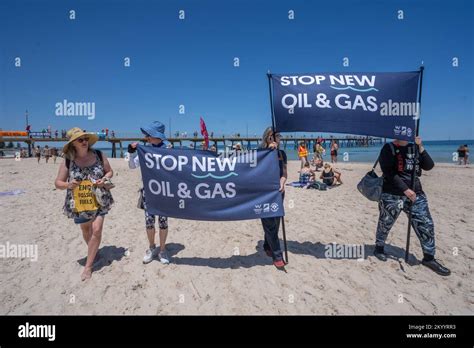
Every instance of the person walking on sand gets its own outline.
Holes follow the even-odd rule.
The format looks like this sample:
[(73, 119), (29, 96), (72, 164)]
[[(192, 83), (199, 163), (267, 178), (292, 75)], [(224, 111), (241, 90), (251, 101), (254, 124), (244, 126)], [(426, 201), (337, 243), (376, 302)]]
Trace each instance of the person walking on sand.
[[(381, 261), (387, 260), (384, 248), (388, 234), (402, 210), (408, 215), (411, 207), (412, 226), (420, 242), (424, 255), (422, 264), (442, 276), (447, 276), (451, 273), (449, 269), (440, 264), (435, 258), (435, 237), (433, 220), (429, 209), (427, 197), (422, 188), (420, 177), (423, 170), (431, 170), (434, 166), (433, 160), (424, 148), (420, 137), (416, 137), (415, 144), (409, 144), (408, 141), (396, 140), (383, 146), (379, 156), (379, 161), (383, 174), (383, 186), (381, 198), (379, 202), (379, 218), (377, 226), (375, 248), (374, 255)], [(416, 170), (415, 186), (413, 191), (411, 181), (413, 169)], [(419, 156), (415, 164), (415, 145), (418, 149)]]
[(339, 146), (335, 140), (332, 140), (330, 150), (331, 159), (331, 163), (337, 163), (337, 159)]
[(323, 155), (325, 154), (325, 150), (322, 146), (321, 143), (318, 138), (314, 146), (314, 149), (313, 164), (316, 168), (316, 171), (323, 166), (324, 162), (323, 161)]
[(58, 155), (58, 151), (56, 147), (53, 147), (51, 150), (51, 154), (53, 158), (53, 163), (56, 164), (56, 160)]
[(41, 155), (41, 149), (39, 145), (35, 148), (34, 152), (36, 159), (37, 157), (37, 161), (38, 165), (40, 163)]
[(461, 165), (463, 164), (466, 165), (468, 164), (469, 151), (467, 143), (459, 147), (457, 151), (458, 155), (458, 164)]
[[(269, 257), (272, 257), (274, 266), (279, 269), (283, 269), (285, 265), (278, 235), (281, 217), (262, 218), (261, 220), (264, 232), (264, 240), (263, 249)], [(284, 198), (286, 179), (287, 181), (287, 156), (285, 152), (279, 149), (279, 143), (282, 136), (278, 133), (274, 133), (272, 128), (268, 127), (263, 134), (260, 148), (265, 149), (272, 149), (278, 151), (280, 186), (279, 190)]]
[(301, 166), (300, 169), (302, 169), (303, 168), (305, 163), (308, 162), (308, 150), (304, 141), (302, 141), (299, 143), (298, 152), (298, 156), (301, 162)]
[(465, 145), (460, 145), (457, 151), (458, 155), (458, 165), (462, 165), (465, 160), (466, 150)]
[[(145, 253), (143, 260), (144, 265), (150, 263), (157, 255), (161, 263), (168, 264), (171, 262), (166, 249), (166, 241), (168, 233), (168, 218), (164, 216), (158, 216), (159, 226), (159, 232), (160, 246), (156, 248), (155, 239), (156, 230), (155, 227), (155, 215), (150, 214), (147, 209), (145, 193), (143, 187), (140, 192), (143, 203), (143, 207), (145, 215), (145, 223), (149, 246)], [(161, 147), (165, 148), (164, 143), (166, 139), (165, 132), (165, 127), (160, 121), (154, 121), (148, 126), (140, 128), (141, 132), (144, 134), (146, 142), (146, 146)], [(138, 143), (134, 142), (128, 146), (128, 152), (130, 153), (129, 164), (129, 168), (134, 169), (139, 168), (140, 164), (138, 156), (136, 151)]]
[[(113, 186), (110, 181), (113, 175), (113, 171), (105, 154), (91, 147), (98, 139), (97, 135), (85, 132), (76, 127), (69, 130), (66, 135), (68, 142), (63, 148), (65, 160), (60, 165), (55, 183), (56, 189), (67, 190), (63, 211), (68, 218), (73, 218), (75, 224), (79, 224), (88, 249), (86, 264), (81, 275), (82, 281), (91, 278), (93, 265), (98, 251), (102, 236), (102, 230), (105, 216), (111, 208), (114, 201), (110, 190)], [(98, 189), (101, 193), (99, 202), (94, 193)]]
[(45, 159), (46, 164), (48, 163), (50, 156), (51, 158), (50, 150), (48, 145), (45, 145), (44, 149), (43, 150), (43, 156)]

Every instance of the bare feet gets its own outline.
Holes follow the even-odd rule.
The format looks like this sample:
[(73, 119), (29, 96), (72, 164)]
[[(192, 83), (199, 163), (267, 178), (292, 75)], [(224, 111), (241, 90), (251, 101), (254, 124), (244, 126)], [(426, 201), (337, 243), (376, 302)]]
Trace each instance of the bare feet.
[(81, 280), (84, 281), (90, 279), (92, 275), (92, 267), (85, 267), (83, 272), (81, 276)]

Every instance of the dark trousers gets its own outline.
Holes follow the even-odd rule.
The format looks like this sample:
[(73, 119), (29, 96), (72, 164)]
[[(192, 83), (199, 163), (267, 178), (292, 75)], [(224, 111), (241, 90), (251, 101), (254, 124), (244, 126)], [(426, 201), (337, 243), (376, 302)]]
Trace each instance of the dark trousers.
[(264, 250), (271, 250), (272, 254), (274, 260), (283, 260), (282, 252), (278, 235), (281, 217), (273, 217), (261, 219), (262, 224), (264, 231)]
[[(410, 211), (410, 202), (408, 198), (404, 196), (398, 196), (386, 193), (383, 193), (379, 202), (379, 209), (380, 213), (376, 235), (376, 246), (383, 247), (387, 238), (388, 234), (402, 210), (408, 215)], [(420, 242), (424, 254), (435, 256), (435, 241), (434, 224), (429, 210), (427, 198), (423, 193), (418, 194), (415, 202), (412, 207), (412, 226)]]

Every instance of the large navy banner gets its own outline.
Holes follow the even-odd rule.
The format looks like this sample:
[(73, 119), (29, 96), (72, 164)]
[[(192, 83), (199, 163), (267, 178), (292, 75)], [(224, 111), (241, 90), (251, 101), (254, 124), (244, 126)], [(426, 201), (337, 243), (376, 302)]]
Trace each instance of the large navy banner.
[(419, 106), (417, 102), (418, 85), (420, 72), (382, 73), (323, 73), (271, 75), (273, 92), (273, 101), (276, 130), (281, 132), (292, 131), (324, 132), (367, 135), (408, 140), (413, 140), (415, 136), (415, 123), (419, 115)]
[(185, 219), (218, 221), (223, 220), (239, 220), (283, 216), (284, 212), (281, 192), (279, 192), (279, 164), (276, 150), (263, 150), (244, 152), (239, 155), (221, 156), (209, 151), (199, 150), (157, 148), (147, 146), (138, 146), (138, 153), (144, 188), (147, 209), (151, 214)]

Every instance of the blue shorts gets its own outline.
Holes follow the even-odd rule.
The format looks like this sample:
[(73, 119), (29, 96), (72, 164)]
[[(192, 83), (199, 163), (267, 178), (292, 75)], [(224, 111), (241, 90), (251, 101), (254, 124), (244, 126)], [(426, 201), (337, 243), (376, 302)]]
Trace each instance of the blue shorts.
[(76, 224), (80, 224), (87, 223), (87, 222), (95, 220), (96, 217), (99, 216), (104, 216), (109, 212), (101, 212), (97, 214), (92, 218), (88, 219), (84, 217), (80, 217), (74, 218), (74, 223)]

